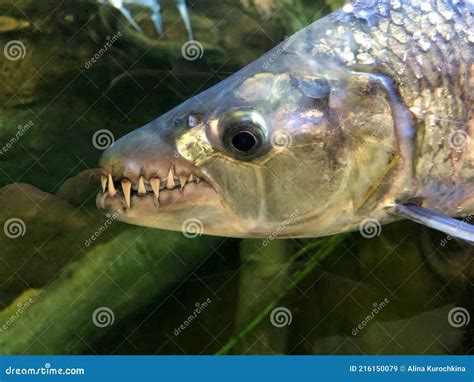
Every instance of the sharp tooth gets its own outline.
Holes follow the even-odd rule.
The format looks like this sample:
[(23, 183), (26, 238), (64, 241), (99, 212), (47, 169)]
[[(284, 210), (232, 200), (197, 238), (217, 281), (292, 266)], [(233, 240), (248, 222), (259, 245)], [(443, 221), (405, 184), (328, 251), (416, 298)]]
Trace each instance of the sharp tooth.
[(153, 178), (149, 180), (154, 194), (156, 199), (159, 200), (160, 186), (160, 179), (158, 178)]
[(201, 180), (199, 177), (196, 177), (196, 183), (199, 184)]
[(126, 180), (122, 180), (121, 183), (122, 188), (126, 203), (128, 208), (130, 208), (131, 204), (130, 203), (131, 191), (131, 187), (132, 183), (130, 181)]
[(102, 191), (104, 194), (107, 187), (107, 177), (103, 175), (102, 174), (101, 178)]
[(181, 190), (183, 190), (184, 187), (187, 181), (186, 176), (184, 175), (180, 176), (179, 177), (179, 178)]
[(187, 181), (192, 182), (194, 181), (194, 176), (192, 173), (189, 177), (189, 180)]
[(108, 193), (113, 196), (116, 194), (116, 190), (114, 186), (113, 180), (111, 174), (109, 174), (108, 178)]
[(138, 188), (138, 194), (140, 195), (144, 195), (146, 194), (146, 190), (144, 182), (144, 177), (142, 176), (139, 177)]
[(167, 184), (166, 188), (168, 189), (172, 189), (175, 188), (174, 173), (173, 169), (173, 165), (171, 165), (171, 166), (168, 173), (167, 178)]

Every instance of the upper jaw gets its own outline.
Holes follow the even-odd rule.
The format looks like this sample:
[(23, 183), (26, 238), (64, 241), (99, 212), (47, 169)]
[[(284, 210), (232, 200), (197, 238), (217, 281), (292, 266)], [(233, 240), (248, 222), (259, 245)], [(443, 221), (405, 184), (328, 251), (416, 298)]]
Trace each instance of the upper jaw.
[(114, 198), (120, 200), (125, 208), (129, 209), (135, 207), (133, 204), (139, 202), (141, 198), (152, 198), (156, 207), (170, 207), (171, 204), (182, 203), (188, 201), (190, 197), (202, 190), (208, 192), (213, 191), (212, 187), (203, 177), (196, 174), (197, 171), (186, 173), (182, 171), (177, 175), (174, 164), (171, 164), (166, 175), (162, 179), (157, 175), (146, 179), (144, 175), (136, 175), (127, 177), (119, 175), (113, 176), (110, 172), (104, 171), (101, 177), (101, 182), (102, 190), (99, 207), (105, 208), (105, 204), (108, 198)]
[(169, 208), (173, 204), (183, 204), (199, 196), (199, 192), (207, 193), (214, 191), (208, 179), (198, 168), (178, 154), (162, 135), (156, 124), (151, 124), (132, 132), (114, 143), (103, 155), (100, 162), (102, 169), (101, 180), (102, 192), (97, 199), (98, 206), (103, 209), (119, 200), (125, 209), (133, 209), (145, 198), (150, 198), (157, 209)]

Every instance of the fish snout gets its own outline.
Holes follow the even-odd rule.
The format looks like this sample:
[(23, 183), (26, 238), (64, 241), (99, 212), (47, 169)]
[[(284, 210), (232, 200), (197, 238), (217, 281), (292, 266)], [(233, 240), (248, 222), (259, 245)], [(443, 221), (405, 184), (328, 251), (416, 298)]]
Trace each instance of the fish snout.
[(125, 136), (116, 142), (105, 151), (100, 161), (100, 166), (104, 171), (105, 175), (111, 175), (115, 179), (127, 179), (134, 183), (138, 182), (141, 176), (147, 179), (156, 178), (163, 179), (167, 177), (173, 164), (176, 168), (175, 175), (178, 177), (190, 173), (194, 166), (187, 161), (175, 150), (173, 142), (167, 142), (157, 133), (149, 132), (146, 128), (143, 132), (139, 129)]
[(147, 202), (153, 204), (155, 208), (171, 203), (176, 203), (183, 193), (192, 189), (191, 184), (205, 183), (203, 176), (197, 168), (185, 159), (175, 150), (174, 141), (168, 139), (152, 124), (132, 132), (117, 141), (105, 151), (100, 161), (102, 193), (98, 197), (98, 206), (105, 210), (107, 205), (118, 205), (131, 210), (147, 198)]

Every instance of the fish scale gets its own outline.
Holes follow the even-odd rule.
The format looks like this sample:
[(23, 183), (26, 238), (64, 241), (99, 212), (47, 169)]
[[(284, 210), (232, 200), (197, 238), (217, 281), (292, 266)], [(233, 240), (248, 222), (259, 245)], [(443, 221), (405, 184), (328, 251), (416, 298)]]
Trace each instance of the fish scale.
[[(331, 50), (349, 66), (364, 68), (364, 62), (356, 59), (361, 55), (374, 62), (377, 71), (391, 78), (398, 86), (398, 90), (404, 102), (417, 118), (417, 152), (415, 156), (417, 163), (417, 172), (425, 182), (432, 182), (434, 178), (444, 182), (458, 182), (458, 176), (464, 177), (466, 182), (473, 182), (472, 172), (473, 166), (472, 161), (464, 161), (468, 171), (462, 167), (446, 166), (445, 162), (451, 151), (448, 140), (449, 134), (454, 130), (462, 129), (467, 131), (468, 120), (472, 119), (471, 100), (466, 98), (470, 85), (468, 79), (472, 78), (473, 44), (468, 37), (474, 33), (472, 10), (466, 2), (455, 2), (437, 0), (404, 2), (378, 1), (375, 9), (368, 14), (367, 10), (374, 1), (357, 1), (328, 17), (333, 17), (335, 32), (345, 37), (340, 40), (339, 51), (354, 50), (353, 41), (357, 44), (357, 55), (352, 63), (334, 49), (334, 39), (325, 47), (308, 43), (307, 51)], [(314, 31), (310, 26), (307, 32), (311, 37), (308, 41), (317, 41), (320, 31), (316, 22)], [(364, 39), (370, 43), (364, 45)]]
[[(263, 237), (277, 232), (280, 237), (322, 236), (356, 229), (368, 221), (383, 224), (405, 217), (474, 243), (474, 227), (462, 228), (452, 216), (474, 213), (473, 84), (474, 4), (470, 1), (428, 0), (356, 0), (298, 32), (237, 73), (119, 140), (104, 153), (101, 163), (105, 173), (112, 171), (119, 179), (138, 167), (146, 174), (164, 176), (172, 162), (179, 162), (179, 168), (201, 175), (206, 182), (166, 193), (158, 209), (146, 198), (138, 199), (120, 216), (126, 222), (180, 231), (184, 218), (199, 218), (207, 234), (243, 237)], [(120, 206), (121, 200), (115, 195), (98, 194), (98, 206), (106, 211)]]

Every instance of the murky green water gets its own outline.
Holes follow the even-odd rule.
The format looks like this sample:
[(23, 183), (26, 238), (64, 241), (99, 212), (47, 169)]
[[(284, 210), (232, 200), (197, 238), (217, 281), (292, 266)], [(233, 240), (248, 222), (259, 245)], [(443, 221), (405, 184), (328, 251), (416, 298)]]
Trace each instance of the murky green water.
[(194, 38), (203, 44), (203, 56), (193, 61), (183, 59), (182, 48), (188, 35), (174, 1), (162, 1), (165, 36), (160, 39), (146, 7), (129, 6), (144, 33), (135, 32), (117, 10), (91, 1), (0, 1), (0, 156), (0, 221), (4, 229), (0, 237), (0, 353), (61, 354), (331, 354), (464, 354), (472, 351), (472, 326), (453, 324), (453, 314), (461, 308), (472, 312), (472, 248), (407, 221), (383, 227), (374, 238), (366, 239), (356, 233), (315, 240), (272, 240), (268, 246), (261, 240), (242, 240), (205, 237), (187, 238), (178, 233), (128, 226), (101, 215), (94, 204), (100, 181), (95, 170), (103, 148), (93, 137), (105, 128), (115, 140), (243, 67), (304, 25), (331, 11), (341, 1), (221, 1), (188, 1)]

